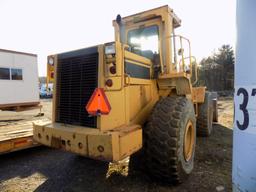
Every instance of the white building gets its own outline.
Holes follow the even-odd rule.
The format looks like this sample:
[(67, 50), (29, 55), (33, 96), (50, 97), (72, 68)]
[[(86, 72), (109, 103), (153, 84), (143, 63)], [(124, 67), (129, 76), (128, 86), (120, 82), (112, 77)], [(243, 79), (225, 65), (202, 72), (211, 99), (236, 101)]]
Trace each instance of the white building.
[(13, 51), (0, 49), (0, 110), (7, 107), (30, 106), (39, 104), (39, 93), (38, 72), (37, 59), (37, 55), (33, 54)]

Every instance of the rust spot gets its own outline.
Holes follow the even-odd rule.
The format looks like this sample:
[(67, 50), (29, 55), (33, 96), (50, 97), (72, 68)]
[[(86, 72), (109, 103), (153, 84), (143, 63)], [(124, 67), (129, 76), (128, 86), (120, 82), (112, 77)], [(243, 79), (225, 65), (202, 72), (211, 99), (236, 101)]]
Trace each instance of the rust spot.
[(60, 138), (52, 137), (51, 142), (51, 146), (55, 148), (61, 148), (61, 139)]

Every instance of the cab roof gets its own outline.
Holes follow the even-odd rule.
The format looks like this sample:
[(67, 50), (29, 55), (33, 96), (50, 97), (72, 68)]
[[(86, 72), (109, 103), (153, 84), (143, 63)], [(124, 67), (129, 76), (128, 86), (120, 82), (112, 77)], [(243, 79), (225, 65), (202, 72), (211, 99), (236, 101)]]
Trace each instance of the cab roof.
[[(171, 16), (173, 19), (173, 27), (176, 28), (180, 26), (181, 26), (181, 19), (178, 18), (178, 17), (168, 5), (164, 5), (166, 6), (163, 6), (145, 11), (128, 16), (122, 18), (122, 21), (125, 23), (131, 22), (136, 23), (152, 19), (159, 17), (162, 17), (163, 21), (166, 16)], [(115, 22), (116, 22), (116, 20), (112, 21)]]

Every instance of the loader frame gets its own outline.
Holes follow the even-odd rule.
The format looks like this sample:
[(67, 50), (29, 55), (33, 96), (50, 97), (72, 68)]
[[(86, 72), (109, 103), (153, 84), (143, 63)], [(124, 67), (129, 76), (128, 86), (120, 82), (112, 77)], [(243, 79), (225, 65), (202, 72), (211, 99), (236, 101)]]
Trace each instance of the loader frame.
[[(174, 94), (188, 98), (194, 103), (196, 114), (198, 114), (198, 104), (204, 102), (205, 87), (192, 88), (191, 80), (192, 72), (184, 71), (185, 60), (188, 59), (190, 69), (197, 71), (196, 64), (192, 66), (193, 58), (191, 55), (190, 44), (189, 40), (181, 36), (175, 35), (174, 28), (179, 27), (181, 21), (168, 6), (164, 6), (117, 20), (112, 21), (115, 29), (115, 55), (111, 54), (105, 54), (104, 49), (109, 43), (98, 46), (99, 61), (98, 78), (98, 87), (104, 88), (107, 97), (112, 109), (108, 115), (103, 115), (97, 116), (97, 128), (93, 129), (89, 127), (85, 127), (56, 122), (56, 104), (58, 101), (56, 82), (58, 78), (58, 54), (48, 56), (54, 59), (54, 69), (48, 67), (51, 71), (54, 70), (54, 83), (52, 123), (44, 124), (34, 124), (34, 139), (40, 143), (48, 146), (62, 149), (95, 159), (110, 161), (118, 161), (127, 157), (142, 148), (142, 128), (157, 101), (162, 97), (166, 97)], [(154, 78), (153, 61), (147, 58), (130, 51), (127, 42), (127, 35), (130, 30), (149, 26), (158, 25), (159, 33), (159, 75)], [(176, 38), (178, 38), (181, 44), (180, 50), (183, 49), (182, 44), (184, 40), (189, 44), (189, 55), (186, 57), (181, 50), (181, 61), (177, 62), (176, 47), (172, 45)], [(109, 71), (112, 66), (116, 66), (116, 73), (113, 74)], [(111, 81), (113, 85), (107, 86), (106, 81)], [(144, 72), (137, 75), (136, 70)], [(197, 73), (196, 73), (195, 82), (197, 79)]]

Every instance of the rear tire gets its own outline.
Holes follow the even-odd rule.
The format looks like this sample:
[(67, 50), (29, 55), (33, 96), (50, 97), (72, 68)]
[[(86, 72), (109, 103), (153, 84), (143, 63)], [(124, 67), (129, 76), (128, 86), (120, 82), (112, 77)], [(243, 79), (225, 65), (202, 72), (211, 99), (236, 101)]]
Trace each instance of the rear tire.
[(213, 122), (218, 122), (218, 96), (217, 92), (211, 92), (212, 103), (213, 109)]
[(205, 98), (204, 103), (200, 104), (199, 107), (199, 112), (197, 120), (197, 135), (200, 136), (207, 137), (211, 135), (213, 127), (212, 125), (213, 121), (213, 104), (211, 94), (208, 92), (205, 93)]
[(144, 151), (147, 169), (151, 176), (162, 181), (174, 183), (182, 182), (192, 171), (194, 166), (194, 156), (196, 137), (196, 121), (193, 104), (189, 100), (184, 97), (172, 96), (161, 99), (155, 106), (148, 122), (144, 129), (144, 142), (143, 151)]

